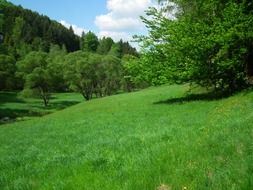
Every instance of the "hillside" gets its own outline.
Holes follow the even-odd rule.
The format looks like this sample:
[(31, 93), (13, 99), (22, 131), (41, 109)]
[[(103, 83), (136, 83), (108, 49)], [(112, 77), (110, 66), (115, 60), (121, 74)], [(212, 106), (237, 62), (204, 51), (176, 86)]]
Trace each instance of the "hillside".
[(178, 86), (174, 85), (148, 89), (138, 92), (113, 96), (85, 102), (41, 118), (0, 126), (0, 189), (76, 189), (95, 190), (100, 189), (107, 190), (129, 189), (133, 190), (176, 189), (250, 189), (253, 185), (253, 98), (253, 91), (243, 92), (231, 97), (218, 100), (212, 100), (205, 96), (189, 96), (185, 98), (188, 86)]
[(4, 43), (0, 50), (4, 52), (4, 50), (18, 58), (24, 54), (32, 50), (35, 51), (40, 50), (48, 52), (51, 44), (56, 44), (60, 46), (65, 46), (68, 51), (75, 51), (80, 49), (79, 45), (79, 38), (74, 32), (72, 28), (67, 28), (55, 21), (44, 15), (41, 15), (36, 12), (26, 9), (20, 6), (16, 6), (11, 3), (4, 0), (0, 0), (0, 32), (4, 34)]

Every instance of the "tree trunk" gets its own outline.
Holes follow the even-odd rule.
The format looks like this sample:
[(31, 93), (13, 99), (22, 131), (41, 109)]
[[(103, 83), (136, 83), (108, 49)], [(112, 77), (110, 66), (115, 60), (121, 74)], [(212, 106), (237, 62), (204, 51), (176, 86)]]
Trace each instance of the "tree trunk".
[(49, 102), (47, 98), (47, 97), (44, 96), (43, 98), (44, 106), (47, 107), (48, 106), (48, 102)]
[(90, 100), (90, 98), (89, 94), (85, 93), (87, 92), (82, 91), (81, 93), (85, 100), (88, 101)]
[(46, 108), (48, 106), (49, 100), (48, 96), (44, 90), (42, 89), (44, 88), (39, 87), (40, 91), (41, 98), (43, 99), (44, 105)]

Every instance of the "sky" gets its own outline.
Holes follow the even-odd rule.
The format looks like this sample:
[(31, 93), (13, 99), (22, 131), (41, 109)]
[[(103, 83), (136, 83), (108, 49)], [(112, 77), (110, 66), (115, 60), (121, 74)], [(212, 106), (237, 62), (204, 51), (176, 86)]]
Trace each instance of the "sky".
[(154, 6), (153, 0), (8, 0), (16, 5), (20, 5), (25, 8), (30, 9), (39, 13), (47, 16), (54, 20), (58, 21), (65, 26), (68, 27), (72, 26), (76, 34), (79, 35), (83, 32), (91, 31), (97, 34), (100, 38), (104, 36), (108, 36), (112, 37), (116, 41), (122, 39), (126, 41), (131, 41), (133, 34), (145, 34), (147, 30), (144, 25), (141, 21), (139, 17), (140, 15), (144, 15), (144, 11), (150, 6)]

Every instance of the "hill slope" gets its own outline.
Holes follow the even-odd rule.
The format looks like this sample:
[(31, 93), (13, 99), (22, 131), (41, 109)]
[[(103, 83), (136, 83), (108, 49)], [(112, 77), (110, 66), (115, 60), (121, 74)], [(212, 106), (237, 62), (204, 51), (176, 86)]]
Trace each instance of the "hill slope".
[(241, 93), (233, 97), (220, 100), (198, 100), (182, 98), (187, 90), (188, 86), (166, 86), (157, 88), (152, 88), (139, 92), (108, 97), (79, 104), (70, 108), (38, 119), (6, 125), (0, 127), (0, 189), (85, 189), (90, 190), (105, 189), (137, 189), (153, 190), (164, 184), (162, 189), (181, 189), (185, 187), (189, 189), (250, 189), (253, 185), (253, 92)]
[(4, 34), (4, 43), (0, 50), (6, 49), (10, 54), (18, 58), (24, 54), (25, 55), (26, 51), (37, 50), (49, 51), (50, 44), (56, 44), (60, 46), (64, 45), (68, 51), (75, 51), (80, 49), (79, 44), (79, 36), (75, 35), (73, 29), (71, 28), (68, 29), (59, 23), (53, 20), (46, 16), (38, 14), (39, 13), (26, 9), (25, 9), (20, 6), (16, 6), (11, 3), (4, 0), (0, 0), (0, 32)]

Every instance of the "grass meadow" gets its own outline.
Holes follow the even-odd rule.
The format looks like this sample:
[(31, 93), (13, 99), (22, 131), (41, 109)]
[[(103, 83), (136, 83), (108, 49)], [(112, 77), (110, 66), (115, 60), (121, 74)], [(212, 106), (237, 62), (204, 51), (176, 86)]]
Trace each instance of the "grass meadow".
[[(253, 189), (253, 91), (245, 91), (228, 98), (216, 100), (203, 95), (187, 95), (188, 85), (174, 85), (151, 88), (137, 92), (112, 96), (81, 103), (59, 111), (58, 108), (53, 108), (52, 114), (23, 121), (0, 125), (0, 190), (19, 190), (34, 189), (45, 190), (49, 189), (72, 190), (178, 190), (186, 189), (191, 190), (248, 190)], [(30, 104), (23, 103), (19, 106), (1, 102), (1, 113), (6, 109), (23, 109), (25, 105), (30, 108)], [(66, 97), (70, 101), (79, 102), (80, 96), (75, 95)], [(40, 104), (36, 104), (35, 109)]]
[(49, 105), (46, 108), (43, 104), (41, 99), (37, 98), (25, 98), (20, 95), (20, 93), (14, 92), (0, 92), (0, 124), (11, 123), (9, 122), (20, 121), (30, 119), (34, 117), (38, 117), (55, 112), (56, 111), (61, 110), (72, 105), (74, 105), (83, 101), (83, 99), (81, 95), (76, 93), (56, 93), (51, 96)]

